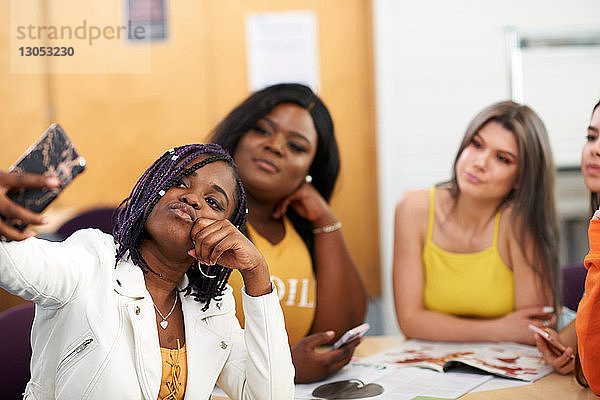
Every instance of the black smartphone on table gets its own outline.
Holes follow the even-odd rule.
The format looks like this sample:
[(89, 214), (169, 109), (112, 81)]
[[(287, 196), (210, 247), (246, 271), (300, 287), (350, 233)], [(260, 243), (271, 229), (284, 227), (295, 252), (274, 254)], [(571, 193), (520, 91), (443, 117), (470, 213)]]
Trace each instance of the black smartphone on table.
[[(34, 212), (39, 213), (43, 211), (77, 175), (84, 171), (86, 163), (85, 159), (78, 153), (73, 144), (60, 125), (53, 123), (47, 129), (39, 140), (35, 143), (9, 168), (8, 173), (30, 173), (58, 177), (61, 182), (59, 187), (55, 189), (43, 188), (25, 188), (18, 191), (10, 191), (6, 194), (12, 201)], [(6, 222), (20, 230), (24, 230), (27, 224), (22, 221), (13, 219)]]

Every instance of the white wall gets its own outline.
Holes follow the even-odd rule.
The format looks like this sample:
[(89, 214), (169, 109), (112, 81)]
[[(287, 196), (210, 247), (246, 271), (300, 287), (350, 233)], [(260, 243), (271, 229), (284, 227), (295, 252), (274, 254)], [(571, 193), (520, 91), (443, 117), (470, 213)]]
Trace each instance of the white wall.
[(432, 0), (428, 1), (400, 0), (373, 0), (374, 27), (380, 203), (381, 251), (384, 333), (391, 334), (398, 332), (393, 306), (391, 274), (393, 239), (393, 213), (396, 202), (406, 190), (429, 187), (433, 184), (449, 178), (452, 161), (467, 124), (480, 109), (492, 103), (510, 97), (504, 28), (510, 24), (520, 30), (549, 32), (567, 30), (598, 30), (600, 26), (600, 1), (596, 0)]

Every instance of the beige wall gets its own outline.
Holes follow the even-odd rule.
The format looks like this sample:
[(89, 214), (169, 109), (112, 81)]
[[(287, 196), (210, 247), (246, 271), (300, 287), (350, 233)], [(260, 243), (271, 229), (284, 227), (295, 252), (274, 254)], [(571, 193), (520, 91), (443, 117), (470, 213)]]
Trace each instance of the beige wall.
[[(39, 136), (48, 123), (48, 112), (50, 105), (56, 122), (62, 125), (88, 162), (87, 171), (77, 179), (51, 207), (55, 215), (63, 211), (117, 203), (126, 195), (143, 170), (166, 149), (181, 144), (202, 141), (215, 123), (248, 94), (244, 30), (244, 18), (250, 12), (286, 10), (313, 10), (317, 16), (320, 65), (321, 93), (333, 116), (342, 157), (342, 171), (333, 199), (333, 210), (343, 222), (347, 242), (372, 295), (380, 294), (379, 252), (372, 56), (371, 3), (359, 0), (297, 1), (234, 0), (168, 1), (168, 41), (151, 43), (151, 72), (139, 74), (14, 74), (10, 68), (10, 1), (0, 3), (0, 129), (3, 149), (0, 153), (0, 168), (5, 169)], [(48, 18), (70, 12), (74, 20), (83, 17), (59, 1), (49, 3)], [(114, 13), (123, 11), (117, 6)]]

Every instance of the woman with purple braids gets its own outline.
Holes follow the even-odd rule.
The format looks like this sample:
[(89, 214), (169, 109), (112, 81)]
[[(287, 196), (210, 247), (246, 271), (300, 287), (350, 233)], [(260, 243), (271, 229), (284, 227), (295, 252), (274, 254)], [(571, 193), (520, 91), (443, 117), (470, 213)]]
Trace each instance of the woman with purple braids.
[[(246, 223), (246, 197), (231, 158), (219, 145), (184, 145), (167, 151), (146, 171), (116, 211), (114, 237), (93, 229), (80, 230), (61, 243), (30, 238), (26, 240), (0, 243), (0, 287), (37, 304), (32, 333), (31, 379), (25, 391), (25, 399), (208, 399), (216, 383), (233, 399), (292, 399), (294, 372), (278, 296), (271, 283), (266, 262), (254, 245), (239, 231)], [(232, 269), (239, 269), (244, 281), (243, 298), (246, 328), (242, 331), (235, 316), (235, 303), (227, 280)]]

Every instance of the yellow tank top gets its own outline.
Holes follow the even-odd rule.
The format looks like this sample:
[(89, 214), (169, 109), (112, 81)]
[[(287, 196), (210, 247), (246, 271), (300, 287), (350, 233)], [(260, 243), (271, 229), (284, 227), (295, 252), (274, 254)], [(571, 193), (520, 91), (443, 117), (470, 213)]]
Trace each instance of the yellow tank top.
[(160, 348), (162, 361), (162, 372), (161, 383), (158, 400), (183, 400), (187, 381), (187, 365), (186, 344), (179, 348), (179, 340), (177, 340), (178, 349)]
[(423, 251), (424, 277), (424, 302), (427, 309), (460, 316), (485, 317), (494, 317), (504, 315), (514, 310), (514, 290), (513, 273), (505, 264), (501, 258), (497, 245), (500, 216), (500, 211), (496, 214), (492, 246), (484, 250), (472, 253), (454, 253), (443, 250), (433, 243), (432, 236), (434, 221), (434, 208), (435, 186), (430, 192), (429, 216), (427, 237)]
[[(258, 234), (251, 225), (247, 224), (249, 238), (264, 256), (268, 266), (272, 281), (277, 289), (284, 316), (290, 344), (293, 344), (308, 334), (312, 325), (315, 313), (316, 297), (316, 284), (310, 254), (302, 239), (288, 219), (283, 217), (285, 236), (280, 242), (274, 245), (265, 238)], [(243, 328), (244, 318), (241, 295), (241, 288), (243, 284), (243, 280), (239, 271), (233, 270), (228, 283), (233, 289), (236, 305), (236, 315)]]

